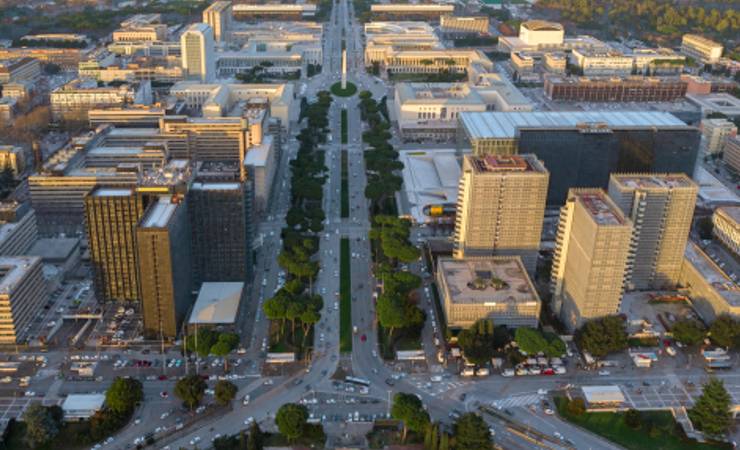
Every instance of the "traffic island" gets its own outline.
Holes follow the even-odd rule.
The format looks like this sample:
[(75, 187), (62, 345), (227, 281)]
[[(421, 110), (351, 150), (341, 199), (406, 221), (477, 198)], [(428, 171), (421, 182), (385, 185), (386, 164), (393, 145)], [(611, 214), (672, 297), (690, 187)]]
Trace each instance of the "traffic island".
[(337, 82), (331, 86), (330, 90), (333, 95), (340, 97), (351, 97), (357, 93), (357, 86), (354, 84), (348, 81), (345, 88), (342, 90), (341, 82)]

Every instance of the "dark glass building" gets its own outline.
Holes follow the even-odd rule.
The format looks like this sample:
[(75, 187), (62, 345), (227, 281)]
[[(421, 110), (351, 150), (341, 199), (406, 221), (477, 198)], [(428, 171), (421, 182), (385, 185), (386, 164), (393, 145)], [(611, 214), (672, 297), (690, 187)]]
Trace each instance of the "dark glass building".
[(251, 193), (246, 182), (197, 181), (192, 184), (188, 194), (188, 200), (192, 233), (191, 243), (192, 247), (194, 287), (198, 287), (202, 282), (213, 281), (247, 281), (251, 274), (251, 225), (252, 221), (251, 208)]
[(145, 211), (145, 199), (137, 194), (134, 188), (117, 188), (95, 187), (85, 198), (85, 214), (91, 261), (94, 274), (94, 286), (98, 300), (104, 301), (135, 301), (139, 299), (136, 248), (135, 242), (136, 228)]
[(521, 130), (518, 144), (518, 153), (534, 153), (551, 173), (547, 201), (547, 205), (563, 205), (570, 188), (591, 187), (608, 188), (610, 173), (656, 172), (661, 173), (684, 173), (691, 177), (693, 173), (700, 141), (700, 133), (694, 128), (684, 129), (653, 130), (639, 129), (614, 129), (607, 132), (590, 132), (581, 130), (548, 130), (526, 129)]
[(136, 232), (138, 256), (140, 290), (141, 296), (144, 330), (145, 335), (151, 339), (174, 338), (192, 303), (191, 272), (190, 227), (186, 204), (183, 197), (179, 195), (168, 195), (157, 198), (148, 209)]

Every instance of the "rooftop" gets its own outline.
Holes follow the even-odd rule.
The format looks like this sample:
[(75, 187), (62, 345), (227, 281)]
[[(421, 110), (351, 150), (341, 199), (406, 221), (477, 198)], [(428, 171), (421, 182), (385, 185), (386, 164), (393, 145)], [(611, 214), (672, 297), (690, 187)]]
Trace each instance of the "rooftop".
[(42, 258), (43, 262), (64, 262), (80, 247), (80, 238), (39, 238), (29, 251), (28, 254), (32, 256), (37, 256)]
[(170, 196), (162, 196), (149, 208), (148, 212), (141, 223), (141, 227), (146, 228), (165, 228), (169, 223), (178, 205), (177, 203), (172, 203)]
[(205, 191), (210, 190), (240, 190), (242, 186), (238, 183), (234, 182), (196, 182), (191, 185), (191, 190), (201, 190)]
[(671, 114), (663, 112), (647, 111), (621, 112), (613, 111), (570, 111), (566, 112), (461, 112), (460, 120), (470, 136), (475, 139), (515, 139), (520, 129), (575, 129), (580, 126), (596, 124), (618, 129), (643, 128), (689, 128), (686, 124)]
[(572, 189), (572, 193), (580, 204), (584, 207), (598, 225), (619, 225), (624, 224), (624, 218), (618, 207), (611, 201), (603, 190), (599, 189)]
[(66, 412), (71, 411), (84, 411), (97, 410), (101, 409), (105, 401), (105, 394), (69, 394), (65, 399), (62, 405), (62, 409)]
[(98, 187), (91, 192), (90, 195), (96, 197), (127, 197), (133, 195), (133, 189), (123, 188)]
[(240, 282), (205, 282), (202, 285), (192, 311), (189, 321), (190, 324), (226, 324), (235, 322), (244, 287), (244, 283)]
[(544, 166), (532, 155), (486, 155), (481, 157), (467, 156), (471, 164), (478, 172), (546, 172)]
[(612, 174), (611, 177), (617, 181), (624, 188), (644, 190), (655, 189), (694, 188), (698, 186), (687, 175), (680, 173), (674, 174)]
[(539, 298), (523, 266), (519, 257), (491, 257), (458, 259), (444, 258), (439, 258), (438, 269), (442, 272), (449, 290), (449, 297), (452, 303), (459, 304), (478, 304), (488, 306), (495, 306), (501, 303), (538, 303)]
[(715, 213), (721, 215), (734, 222), (735, 227), (736, 226), (740, 225), (740, 206), (723, 206), (716, 209)]
[(541, 20), (529, 20), (521, 23), (521, 27), (527, 28), (527, 29), (535, 31), (564, 31), (564, 27), (560, 23), (552, 22)]
[(586, 402), (590, 404), (609, 403), (624, 403), (625, 399), (624, 395), (618, 385), (606, 385), (604, 386), (583, 386), (582, 389)]
[(454, 12), (454, 5), (430, 4), (395, 3), (393, 4), (371, 4), (371, 12), (401, 11), (422, 11), (445, 12)]
[(716, 264), (693, 242), (689, 242), (685, 251), (685, 258), (701, 275), (724, 299), (727, 303), (733, 307), (740, 307), (740, 287)]

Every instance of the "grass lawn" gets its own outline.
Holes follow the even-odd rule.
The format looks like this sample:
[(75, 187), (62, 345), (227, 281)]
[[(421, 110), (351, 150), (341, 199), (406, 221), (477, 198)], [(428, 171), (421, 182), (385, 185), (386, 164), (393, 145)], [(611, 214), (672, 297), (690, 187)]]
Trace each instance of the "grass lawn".
[[(569, 421), (620, 445), (629, 450), (711, 450), (730, 449), (728, 445), (701, 443), (686, 438), (680, 427), (675, 421), (671, 413), (666, 411), (641, 411), (643, 427), (636, 430), (626, 425), (624, 421), (624, 413), (601, 412), (595, 413), (585, 413), (579, 416), (573, 416), (566, 408), (567, 399), (560, 397), (555, 399), (559, 415)], [(654, 429), (650, 432), (647, 427), (649, 423), (654, 424)]]
[(333, 95), (341, 97), (351, 97), (357, 93), (357, 86), (347, 80), (346, 89), (341, 89), (341, 82), (337, 82), (331, 86), (330, 90)]
[(348, 174), (348, 152), (345, 150), (341, 150), (341, 197), (340, 214), (341, 218), (348, 218), (350, 211), (349, 197)]
[(342, 238), (340, 242), (340, 352), (352, 352), (352, 335), (351, 312), (351, 286), (350, 251), (350, 243), (348, 238)]
[(308, 335), (304, 338), (304, 334), (303, 329), (300, 325), (296, 325), (293, 331), (289, 321), (285, 322), (284, 327), (281, 334), (281, 326), (280, 321), (275, 320), (270, 322), (269, 337), (269, 351), (277, 353), (288, 352), (295, 352), (297, 361), (304, 358), (306, 352), (311, 348), (313, 341), (313, 327), (309, 328)]
[(347, 144), (348, 142), (348, 117), (347, 110), (342, 108), (341, 113), (341, 143), (343, 144)]

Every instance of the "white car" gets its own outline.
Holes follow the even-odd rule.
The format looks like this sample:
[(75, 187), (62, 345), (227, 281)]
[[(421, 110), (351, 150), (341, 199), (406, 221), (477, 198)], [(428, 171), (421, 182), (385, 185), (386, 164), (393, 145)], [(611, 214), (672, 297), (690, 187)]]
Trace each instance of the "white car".
[(607, 370), (600, 370), (598, 373), (599, 376), (609, 376), (610, 374), (611, 373)]
[(250, 395), (248, 394), (246, 394), (243, 400), (243, 405), (248, 405), (250, 401)]
[(190, 442), (190, 445), (194, 445), (200, 442), (201, 438), (199, 436), (195, 436)]

